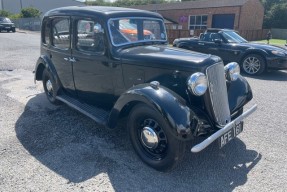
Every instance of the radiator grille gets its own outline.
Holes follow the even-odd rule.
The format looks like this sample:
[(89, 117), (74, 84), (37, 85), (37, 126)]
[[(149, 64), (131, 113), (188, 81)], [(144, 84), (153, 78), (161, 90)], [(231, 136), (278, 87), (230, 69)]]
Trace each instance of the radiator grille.
[(207, 68), (206, 72), (209, 86), (209, 92), (213, 110), (216, 122), (219, 126), (223, 126), (230, 122), (231, 118), (229, 106), (227, 93), (226, 82), (223, 63), (218, 63)]

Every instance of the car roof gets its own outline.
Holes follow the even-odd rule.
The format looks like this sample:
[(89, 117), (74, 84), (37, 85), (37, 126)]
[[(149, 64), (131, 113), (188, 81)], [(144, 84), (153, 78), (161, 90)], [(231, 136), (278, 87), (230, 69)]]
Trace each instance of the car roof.
[(54, 9), (47, 12), (44, 16), (44, 17), (51, 16), (60, 16), (58, 15), (65, 16), (71, 15), (76, 16), (98, 16), (105, 19), (119, 17), (127, 17), (131, 16), (138, 17), (154, 17), (162, 19), (162, 17), (160, 14), (148, 11), (141, 10), (128, 8), (117, 7), (97, 6), (70, 6), (68, 7), (63, 7)]

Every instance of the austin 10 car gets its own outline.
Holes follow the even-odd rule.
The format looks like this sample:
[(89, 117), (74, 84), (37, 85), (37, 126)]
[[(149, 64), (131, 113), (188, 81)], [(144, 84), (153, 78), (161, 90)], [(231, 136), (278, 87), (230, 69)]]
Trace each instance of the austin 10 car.
[(221, 57), (193, 52), (168, 46), (163, 17), (156, 13), (134, 9), (110, 7), (65, 7), (52, 10), (45, 14), (42, 21), (41, 40), (41, 54), (36, 64), (35, 71), (35, 80), (43, 82), (43, 87), (49, 101), (54, 104), (64, 103), (86, 115), (98, 123), (112, 129), (116, 128), (120, 119), (125, 120), (128, 134), (135, 151), (142, 161), (148, 165), (160, 171), (166, 171), (172, 168), (182, 159), (187, 147), (192, 143), (190, 151), (194, 153), (200, 152), (212, 143), (218, 141), (220, 148), (227, 144), (243, 130), (243, 119), (256, 110), (256, 105), (244, 110), (242, 109), (253, 97), (251, 89), (245, 78), (240, 75), (240, 69), (238, 63), (230, 63), (224, 67)]

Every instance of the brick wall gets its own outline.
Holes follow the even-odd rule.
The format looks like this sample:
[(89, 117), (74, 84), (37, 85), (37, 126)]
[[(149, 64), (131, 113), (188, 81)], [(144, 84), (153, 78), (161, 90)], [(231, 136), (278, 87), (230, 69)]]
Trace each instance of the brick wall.
[(262, 29), (263, 20), (264, 16), (264, 8), (262, 4), (257, 0), (249, 0), (242, 6), (241, 11), (241, 15), (239, 23), (239, 29), (242, 30), (255, 30)]
[(235, 14), (234, 29), (237, 30), (253, 30), (262, 29), (263, 18), (264, 14), (264, 9), (261, 3), (257, 0), (248, 0), (242, 7), (238, 6), (230, 7), (208, 8), (198, 9), (192, 9), (170, 10), (160, 10), (157, 12), (165, 17), (172, 20), (177, 22), (183, 26), (182, 30), (187, 30), (189, 25), (189, 19), (188, 19), (184, 23), (180, 23), (180, 17), (184, 16), (188, 18), (191, 15), (208, 15), (207, 27), (210, 28), (212, 25), (212, 16), (215, 14)]
[(188, 26), (189, 19), (187, 19), (187, 21), (183, 23), (178, 22), (180, 21), (180, 17), (184, 16), (188, 18), (189, 18), (189, 15), (208, 15), (207, 26), (208, 27), (210, 28), (212, 24), (212, 15), (215, 14), (235, 14), (235, 20), (234, 24), (237, 29), (240, 10), (240, 8), (238, 7), (221, 7), (219, 8), (213, 8), (195, 9), (175, 10), (162, 10), (158, 11), (162, 16), (175, 21), (179, 23), (179, 24), (183, 26), (183, 29), (188, 29), (189, 24)]

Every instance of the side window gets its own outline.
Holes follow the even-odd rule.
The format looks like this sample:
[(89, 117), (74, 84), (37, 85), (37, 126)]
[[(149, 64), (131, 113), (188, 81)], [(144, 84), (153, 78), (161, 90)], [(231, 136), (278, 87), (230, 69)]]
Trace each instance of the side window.
[(58, 19), (54, 19), (52, 23), (53, 28), (52, 29), (52, 42), (53, 46), (54, 46), (61, 49), (69, 49), (70, 47), (70, 23), (68, 18), (56, 18)]
[(214, 42), (216, 41), (214, 40), (222, 40), (219, 34), (217, 33), (211, 33), (211, 41)]
[(43, 22), (42, 35), (42, 40), (43, 44), (46, 44), (44, 45), (50, 44), (50, 38), (51, 24), (50, 20), (46, 20)]
[(90, 20), (86, 20), (82, 19), (84, 20), (78, 20), (77, 25), (77, 35), (76, 46), (77, 50), (86, 52), (97, 53), (102, 53), (104, 50), (104, 31), (101, 24), (99, 22)]

